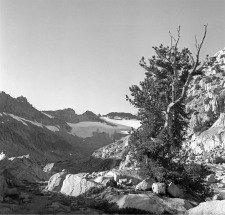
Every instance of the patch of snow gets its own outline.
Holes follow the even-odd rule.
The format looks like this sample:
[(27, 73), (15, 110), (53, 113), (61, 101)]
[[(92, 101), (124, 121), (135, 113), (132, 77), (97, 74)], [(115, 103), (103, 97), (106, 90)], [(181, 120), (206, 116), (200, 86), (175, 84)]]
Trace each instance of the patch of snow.
[(55, 126), (47, 125), (49, 126), (45, 126), (46, 128), (54, 132), (59, 131), (58, 125), (57, 127)]
[(28, 120), (23, 118), (20, 118), (23, 120), (29, 122), (34, 125), (40, 127), (42, 127), (43, 129), (43, 127), (42, 123), (39, 123), (35, 121), (36, 122)]
[(46, 113), (42, 112), (42, 114), (43, 114), (50, 118), (54, 118), (54, 117)]
[(29, 159), (30, 157), (30, 155), (29, 154), (25, 155), (22, 155), (22, 156), (7, 158), (12, 161), (13, 160), (17, 158), (21, 159), (25, 158)]
[(127, 131), (121, 131), (122, 134), (127, 134), (128, 136), (129, 132)]
[(21, 117), (16, 116), (12, 114), (8, 114), (4, 113), (6, 115), (8, 115), (18, 121), (27, 126), (28, 126), (27, 123), (25, 123)]
[[(21, 117), (16, 116), (16, 115), (3, 113), (6, 115), (8, 115), (13, 118), (27, 126), (28, 126), (27, 123), (26, 122), (30, 122), (32, 124), (39, 127), (43, 127), (43, 125), (42, 124), (35, 121), (36, 122), (29, 120), (25, 119)], [(8, 119), (7, 121), (9, 121)], [(23, 121), (27, 121), (25, 122)]]
[(116, 125), (122, 125), (134, 128), (135, 129), (139, 128), (141, 126), (141, 122), (138, 120), (133, 119), (129, 120), (125, 119), (118, 120), (114, 119), (111, 119), (107, 117), (99, 117), (102, 119), (107, 122), (112, 123)]

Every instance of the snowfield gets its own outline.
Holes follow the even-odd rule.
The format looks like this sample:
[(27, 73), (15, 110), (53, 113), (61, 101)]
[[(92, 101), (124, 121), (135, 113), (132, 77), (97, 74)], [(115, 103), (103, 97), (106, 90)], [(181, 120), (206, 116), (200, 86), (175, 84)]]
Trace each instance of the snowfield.
[(88, 137), (92, 137), (94, 132), (98, 131), (99, 132), (104, 132), (110, 134), (108, 135), (112, 135), (115, 132), (121, 133), (123, 131), (127, 131), (131, 130), (131, 128), (127, 126), (118, 124), (114, 126), (106, 124), (106, 123), (97, 122), (85, 121), (86, 122), (72, 123), (67, 123), (72, 129), (70, 133), (73, 135), (75, 135), (84, 138)]
[(107, 122), (112, 123), (116, 125), (122, 125), (130, 127), (136, 129), (140, 127), (141, 125), (140, 121), (139, 120), (131, 119), (132, 120), (120, 119), (122, 120), (111, 119), (107, 117), (99, 117), (103, 120)]

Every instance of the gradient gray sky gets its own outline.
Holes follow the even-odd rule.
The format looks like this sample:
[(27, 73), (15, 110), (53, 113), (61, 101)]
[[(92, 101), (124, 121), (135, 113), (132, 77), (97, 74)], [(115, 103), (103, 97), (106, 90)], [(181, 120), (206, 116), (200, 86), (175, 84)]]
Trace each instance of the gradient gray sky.
[(104, 114), (111, 111), (121, 111), (136, 112), (125, 99), (125, 95), (129, 93), (129, 86), (139, 83), (144, 77), (144, 72), (138, 64), (142, 56), (149, 57), (154, 54), (151, 47), (162, 43), (168, 45), (170, 41), (168, 31), (176, 33), (176, 28), (181, 24), (181, 39), (180, 46), (188, 47), (195, 53), (194, 36), (201, 38), (204, 29), (203, 25), (208, 23), (208, 34), (202, 52), (202, 57), (208, 54), (212, 55), (225, 46), (225, 0), (219, 0), (85, 0), (0, 0), (0, 89), (14, 97), (24, 95), (37, 108), (43, 110), (52, 110), (70, 107), (80, 114), (88, 109), (98, 113)]

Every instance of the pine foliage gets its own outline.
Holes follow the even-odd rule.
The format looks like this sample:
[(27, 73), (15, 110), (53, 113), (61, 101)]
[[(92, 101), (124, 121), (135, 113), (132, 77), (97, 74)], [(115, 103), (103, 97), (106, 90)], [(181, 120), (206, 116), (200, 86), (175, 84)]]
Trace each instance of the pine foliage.
[[(166, 47), (161, 45), (158, 47), (152, 47), (155, 51), (156, 55), (149, 59), (147, 64), (143, 56), (140, 62), (140, 64), (146, 71), (144, 80), (140, 82), (140, 86), (134, 85), (130, 87), (131, 97), (127, 96), (127, 100), (138, 109), (138, 115), (141, 121), (142, 125), (139, 130), (134, 132), (131, 137), (131, 141), (136, 148), (139, 161), (144, 164), (142, 169), (144, 174), (156, 179), (158, 181), (168, 182), (172, 180), (182, 184), (195, 193), (193, 184), (200, 187), (199, 196), (203, 193), (209, 196), (210, 192), (199, 178), (199, 176), (204, 177), (209, 173), (205, 167), (198, 168), (194, 168), (186, 164), (184, 153), (181, 153), (181, 149), (188, 126), (188, 115), (186, 112), (186, 95), (173, 106), (171, 113), (171, 117), (170, 132), (166, 129), (165, 124), (166, 119), (165, 114), (170, 104), (174, 102), (174, 98), (178, 98), (182, 93), (183, 88), (187, 81), (190, 69), (193, 68), (192, 53), (186, 48), (179, 51), (177, 47)], [(196, 70), (193, 76), (202, 74), (202, 71)], [(191, 171), (195, 173), (190, 174)]]

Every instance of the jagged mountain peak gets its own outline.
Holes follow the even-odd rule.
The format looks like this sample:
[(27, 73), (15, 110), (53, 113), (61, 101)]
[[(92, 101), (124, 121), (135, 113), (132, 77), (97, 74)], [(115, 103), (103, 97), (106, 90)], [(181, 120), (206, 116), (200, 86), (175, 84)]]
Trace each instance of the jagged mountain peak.
[(225, 46), (224, 48), (217, 52), (214, 56), (218, 58), (218, 59), (225, 58)]
[(100, 116), (98, 116), (94, 113), (91, 111), (88, 110), (83, 113), (84, 114), (79, 115), (79, 120), (82, 121), (103, 121), (98, 117)]
[(8, 94), (2, 91), (0, 94), (0, 112), (4, 112), (14, 114), (20, 116), (28, 117), (28, 118), (34, 115), (37, 110), (28, 102), (26, 98), (22, 96), (15, 98), (12, 97)]
[(213, 57), (215, 61), (214, 64), (216, 64), (220, 66), (221, 67), (223, 68), (221, 69), (225, 69), (225, 46), (224, 48), (217, 52)]
[(83, 114), (93, 115), (97, 115), (95, 113), (89, 110), (85, 111)]
[(24, 102), (28, 103), (28, 102), (27, 98), (23, 96), (20, 96), (16, 98), (19, 102)]
[(75, 123), (79, 122), (78, 116), (75, 111), (71, 108), (64, 108), (66, 109), (62, 109), (53, 111), (42, 111), (45, 113), (65, 121), (71, 123)]

